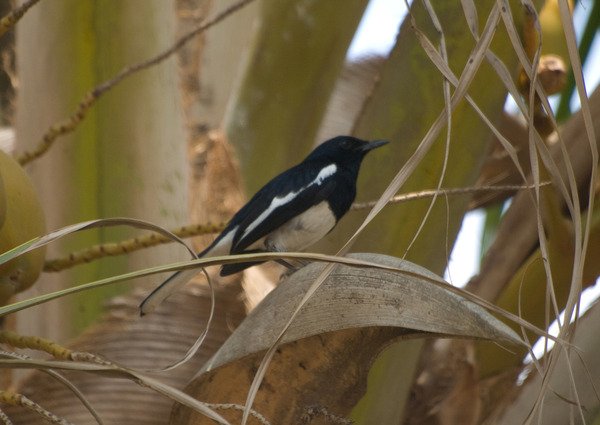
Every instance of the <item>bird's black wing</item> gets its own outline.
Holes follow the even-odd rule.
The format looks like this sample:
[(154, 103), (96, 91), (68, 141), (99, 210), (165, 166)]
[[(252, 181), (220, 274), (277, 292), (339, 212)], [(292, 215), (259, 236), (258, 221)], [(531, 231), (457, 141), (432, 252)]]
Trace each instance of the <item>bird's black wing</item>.
[(336, 185), (335, 172), (321, 180), (317, 181), (319, 174), (325, 167), (316, 167), (314, 163), (309, 165), (301, 163), (276, 177), (261, 189), (233, 218), (230, 225), (238, 226), (232, 245), (231, 254), (241, 253), (248, 247), (258, 240), (266, 236), (290, 220), (316, 205), (327, 199), (335, 189)]

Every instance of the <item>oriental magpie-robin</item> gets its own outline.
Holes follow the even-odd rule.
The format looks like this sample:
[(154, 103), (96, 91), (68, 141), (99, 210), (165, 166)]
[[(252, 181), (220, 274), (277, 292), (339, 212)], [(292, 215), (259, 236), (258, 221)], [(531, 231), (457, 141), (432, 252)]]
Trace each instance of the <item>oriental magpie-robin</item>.
[[(356, 196), (356, 183), (361, 163), (368, 151), (389, 143), (383, 139), (370, 142), (347, 136), (339, 136), (322, 143), (300, 163), (277, 176), (260, 189), (245, 206), (238, 211), (215, 241), (197, 256), (206, 257), (257, 252), (281, 252), (302, 250), (316, 242), (330, 232), (351, 206)], [(198, 273), (197, 269), (178, 271), (151, 293), (140, 305), (142, 315), (151, 312), (168, 296), (177, 290)], [(260, 263), (258, 261), (223, 265), (221, 269), (221, 276), (233, 274)]]

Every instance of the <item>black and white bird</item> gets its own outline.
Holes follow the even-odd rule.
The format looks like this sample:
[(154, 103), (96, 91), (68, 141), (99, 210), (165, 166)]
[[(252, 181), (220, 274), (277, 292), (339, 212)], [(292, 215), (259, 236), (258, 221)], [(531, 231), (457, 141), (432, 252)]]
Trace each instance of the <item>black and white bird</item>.
[[(257, 252), (286, 252), (299, 251), (315, 243), (329, 233), (350, 208), (356, 197), (356, 183), (362, 160), (369, 151), (389, 143), (383, 139), (370, 142), (347, 136), (338, 136), (321, 144), (300, 163), (275, 177), (264, 186), (236, 213), (227, 226), (211, 245), (197, 256), (208, 257)], [(142, 315), (153, 311), (164, 299), (177, 290), (198, 273), (197, 269), (178, 271), (151, 293), (140, 305)], [(248, 262), (222, 265), (220, 274), (224, 276), (233, 274), (260, 263)]]

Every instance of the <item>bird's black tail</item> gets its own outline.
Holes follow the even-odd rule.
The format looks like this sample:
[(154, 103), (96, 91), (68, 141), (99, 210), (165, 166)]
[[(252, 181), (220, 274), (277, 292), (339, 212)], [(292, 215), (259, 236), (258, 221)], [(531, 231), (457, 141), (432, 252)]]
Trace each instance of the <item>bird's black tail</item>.
[[(140, 314), (143, 315), (153, 312), (160, 303), (173, 293), (182, 287), (197, 274), (199, 273), (199, 269), (190, 269), (188, 270), (182, 270), (175, 273), (162, 283), (147, 296), (140, 305)], [(213, 248), (217, 240), (216, 239), (211, 245), (197, 255), (198, 258), (201, 258)]]
[(200, 271), (197, 269), (190, 269), (188, 270), (182, 270), (175, 273), (166, 280), (146, 297), (140, 305), (140, 315), (144, 315), (153, 312), (161, 302), (173, 293), (181, 288)]
[[(180, 289), (200, 271), (197, 268), (196, 269), (182, 270), (175, 273), (166, 280), (146, 297), (146, 298), (140, 305), (140, 314), (143, 315), (153, 312), (160, 303), (173, 293)], [(250, 262), (227, 264), (223, 265), (220, 272), (220, 276), (228, 276), (242, 271), (250, 267), (263, 263), (265, 261), (258, 261), (256, 262)], [(198, 254), (198, 258), (201, 258), (208, 254), (218, 241), (218, 239), (205, 250)], [(244, 253), (254, 253), (265, 252), (262, 250), (254, 250), (250, 251), (244, 251)]]

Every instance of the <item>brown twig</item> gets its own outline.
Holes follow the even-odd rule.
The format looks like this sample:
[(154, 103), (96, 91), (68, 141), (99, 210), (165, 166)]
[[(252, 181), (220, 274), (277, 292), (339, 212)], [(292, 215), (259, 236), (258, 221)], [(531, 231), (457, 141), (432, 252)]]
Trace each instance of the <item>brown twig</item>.
[(61, 425), (73, 425), (72, 423), (52, 413), (36, 403), (22, 394), (2, 390), (0, 393), (0, 402), (10, 405), (24, 407), (34, 411), (48, 422)]
[(72, 351), (50, 340), (44, 338), (33, 336), (24, 336), (12, 331), (4, 330), (0, 330), (0, 343), (7, 344), (15, 348), (30, 349), (41, 351), (48, 353), (58, 360), (70, 360), (71, 358)]
[[(45, 261), (44, 272), (58, 272), (76, 265), (90, 262), (108, 256), (115, 256), (166, 243), (172, 242), (172, 239), (156, 233), (151, 234), (143, 237), (138, 237), (115, 243), (110, 243), (98, 245), (69, 254), (67, 257)], [(225, 227), (227, 223), (208, 223), (198, 225), (184, 226), (171, 232), (182, 238), (221, 232)]]
[[(426, 198), (430, 198), (436, 195), (439, 196), (451, 196), (486, 191), (507, 191), (530, 190), (535, 188), (535, 185), (493, 185), (489, 186), (484, 186), (460, 188), (433, 190), (429, 190), (399, 195), (390, 199), (389, 203), (397, 203)], [(358, 210), (371, 208), (375, 205), (377, 201), (369, 201), (371, 202), (358, 203), (354, 203), (351, 208), (353, 210)], [(550, 182), (543, 182), (538, 186), (542, 187), (550, 184)]]
[(30, 8), (41, 0), (29, 0), (24, 2), (21, 6), (17, 7), (10, 12), (0, 20), (0, 37), (3, 35), (17, 23)]
[(16, 160), (22, 165), (40, 157), (51, 147), (57, 137), (68, 133), (74, 130), (79, 123), (84, 119), (91, 106), (106, 92), (134, 73), (148, 68), (161, 62), (169, 57), (194, 37), (212, 27), (254, 0), (242, 0), (228, 8), (211, 20), (200, 24), (177, 40), (171, 47), (159, 54), (149, 59), (125, 68), (114, 77), (97, 86), (85, 94), (73, 114), (68, 118), (50, 127), (43, 136), (41, 142), (33, 150), (24, 152)]
[[(109, 256), (116, 256), (149, 247), (172, 242), (170, 238), (155, 233), (142, 237), (138, 237), (115, 243), (102, 244), (71, 253), (66, 257), (45, 261), (44, 272), (57, 272), (73, 266)], [(224, 230), (227, 224), (225, 221), (220, 223), (209, 223), (184, 226), (171, 232), (182, 238), (218, 233)], [(438, 191), (438, 196), (449, 196), (465, 194), (482, 191), (499, 191), (533, 189), (534, 185), (526, 186), (518, 185), (498, 186), (485, 186), (464, 188), (444, 189)], [(391, 198), (390, 203), (395, 203), (431, 197), (435, 196), (436, 190), (430, 190), (400, 195)], [(361, 203), (353, 203), (351, 210), (358, 210), (371, 208), (375, 205), (376, 201)], [(543, 182), (540, 186), (547, 186), (550, 182)]]

